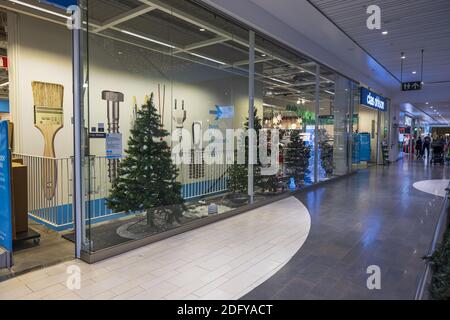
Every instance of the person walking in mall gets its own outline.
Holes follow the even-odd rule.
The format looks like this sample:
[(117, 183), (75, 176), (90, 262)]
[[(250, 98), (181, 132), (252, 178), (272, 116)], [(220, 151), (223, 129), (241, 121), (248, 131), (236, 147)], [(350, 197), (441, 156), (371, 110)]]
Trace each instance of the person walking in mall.
[(423, 155), (423, 142), (420, 136), (419, 136), (416, 142), (416, 147), (415, 145), (416, 151), (416, 155), (418, 160), (422, 159)]
[(428, 135), (424, 138), (423, 145), (423, 157), (425, 157), (425, 151), (427, 151), (426, 153), (426, 157), (429, 158), (430, 156), (430, 151), (432, 139), (431, 139), (430, 135)]

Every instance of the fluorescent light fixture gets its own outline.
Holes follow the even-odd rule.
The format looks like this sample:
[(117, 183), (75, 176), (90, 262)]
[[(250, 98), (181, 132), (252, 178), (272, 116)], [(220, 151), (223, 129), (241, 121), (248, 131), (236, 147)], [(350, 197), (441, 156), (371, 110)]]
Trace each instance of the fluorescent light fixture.
[(274, 78), (269, 78), (270, 80), (278, 82), (284, 84), (289, 85), (291, 84), (285, 81)]
[(131, 32), (124, 30), (120, 30), (120, 32), (121, 32), (128, 35), (141, 39), (158, 44), (172, 49), (175, 49), (176, 47), (172, 45), (156, 40), (148, 37), (144, 36)]
[(7, 83), (0, 84), (0, 87), (4, 87), (9, 85), (9, 82), (5, 82)]
[(416, 74), (417, 72), (416, 71), (412, 71), (412, 74)]
[(384, 31), (383, 30), (382, 35), (387, 35), (388, 33), (388, 31)]
[(204, 32), (207, 30), (204, 28), (200, 28), (199, 30), (200, 32)]
[(62, 14), (34, 5), (22, 1), (16, 0), (7, 0), (10, 2), (20, 5), (30, 8), (46, 13), (60, 17), (66, 19), (71, 19), (71, 16), (69, 16)]
[(207, 60), (221, 65), (226, 65), (226, 63), (221, 61), (210, 58), (202, 55), (191, 52), (186, 52), (189, 54), (193, 56)]
[(402, 54), (401, 59), (406, 59), (406, 57), (407, 56), (403, 55)]
[(325, 90), (323, 91), (331, 95), (335, 95), (335, 93), (327, 90)]

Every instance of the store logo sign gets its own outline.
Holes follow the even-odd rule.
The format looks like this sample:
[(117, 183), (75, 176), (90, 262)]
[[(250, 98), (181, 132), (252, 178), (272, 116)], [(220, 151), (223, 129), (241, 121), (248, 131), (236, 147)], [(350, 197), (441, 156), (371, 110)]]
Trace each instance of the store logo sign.
[(378, 110), (385, 111), (386, 111), (386, 102), (385, 98), (365, 88), (361, 88), (361, 104)]

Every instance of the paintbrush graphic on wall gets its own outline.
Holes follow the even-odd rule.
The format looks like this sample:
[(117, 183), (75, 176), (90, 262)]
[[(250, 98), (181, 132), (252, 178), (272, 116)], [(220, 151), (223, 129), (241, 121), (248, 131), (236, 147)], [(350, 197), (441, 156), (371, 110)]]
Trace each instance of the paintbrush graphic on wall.
[(55, 151), (54, 142), (57, 132), (62, 129), (64, 125), (63, 120), (63, 108), (64, 86), (57, 84), (38, 82), (32, 82), (32, 86), (34, 102), (34, 124), (36, 128), (40, 130), (44, 138), (44, 149), (43, 156), (45, 157), (42, 175), (42, 186), (47, 200), (52, 200), (55, 196), (57, 181), (57, 163), (55, 157)]

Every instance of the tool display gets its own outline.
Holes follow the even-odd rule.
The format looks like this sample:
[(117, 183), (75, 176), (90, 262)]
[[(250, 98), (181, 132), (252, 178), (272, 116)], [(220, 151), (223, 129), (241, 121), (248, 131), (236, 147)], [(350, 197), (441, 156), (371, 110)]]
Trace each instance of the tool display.
[(55, 149), (54, 142), (56, 135), (64, 126), (63, 100), (64, 96), (64, 87), (61, 85), (34, 81), (32, 85), (34, 104), (34, 125), (42, 134), (44, 138), (44, 169), (42, 172), (42, 185), (45, 194), (45, 198), (49, 201), (53, 199), (56, 193), (57, 177), (57, 163), (55, 159)]
[[(107, 106), (108, 128), (108, 133), (119, 133), (120, 115), (120, 102), (124, 102), (124, 94), (119, 92), (109, 91), (102, 91), (102, 100), (107, 100)], [(117, 176), (118, 162), (120, 161), (117, 159), (108, 159), (108, 176), (111, 183)]]

